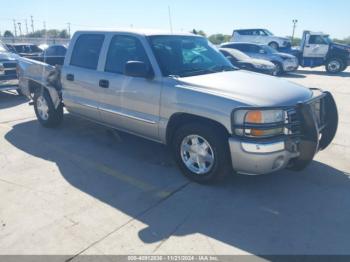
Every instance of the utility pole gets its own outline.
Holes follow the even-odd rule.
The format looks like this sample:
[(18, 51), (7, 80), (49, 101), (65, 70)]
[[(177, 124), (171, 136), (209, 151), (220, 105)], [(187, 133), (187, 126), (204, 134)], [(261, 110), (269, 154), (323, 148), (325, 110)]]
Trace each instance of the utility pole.
[(28, 27), (27, 19), (25, 19), (26, 32), (27, 36), (29, 34)]
[(43, 21), (43, 28), (46, 32), (46, 21)]
[(17, 20), (13, 19), (14, 31), (15, 37), (17, 37), (17, 28), (16, 21)]
[(293, 19), (292, 21), (293, 25), (292, 40), (292, 46), (293, 44), (295, 33), (295, 31), (298, 21), (297, 19)]
[(173, 33), (173, 28), (172, 21), (171, 10), (170, 6), (168, 6), (168, 10), (169, 20), (169, 24), (171, 33)]
[(31, 25), (32, 33), (34, 33), (34, 23), (33, 16), (31, 16)]
[(21, 22), (16, 23), (18, 24), (19, 31), (19, 35), (21, 38), (22, 34)]
[(71, 37), (71, 23), (67, 23), (68, 29), (68, 36), (70, 40)]

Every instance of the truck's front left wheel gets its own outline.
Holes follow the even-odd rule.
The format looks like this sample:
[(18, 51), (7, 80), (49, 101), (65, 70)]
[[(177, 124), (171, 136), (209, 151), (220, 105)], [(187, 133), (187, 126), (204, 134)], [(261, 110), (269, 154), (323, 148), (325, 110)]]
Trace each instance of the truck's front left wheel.
[(224, 177), (232, 169), (230, 157), (230, 153), (228, 147), (228, 138), (221, 129), (213, 125), (201, 123), (191, 123), (183, 126), (178, 129), (173, 137), (172, 146), (173, 154), (177, 163), (185, 176), (194, 181), (200, 183), (212, 183)]
[(61, 103), (56, 109), (47, 90), (43, 89), (44, 90), (38, 90), (34, 95), (34, 107), (37, 118), (40, 123), (45, 127), (51, 128), (56, 127), (62, 122), (63, 118), (63, 106)]
[(327, 61), (326, 66), (326, 71), (331, 74), (336, 74), (341, 72), (344, 67), (344, 65), (343, 61), (339, 58), (334, 57), (336, 58), (331, 58)]

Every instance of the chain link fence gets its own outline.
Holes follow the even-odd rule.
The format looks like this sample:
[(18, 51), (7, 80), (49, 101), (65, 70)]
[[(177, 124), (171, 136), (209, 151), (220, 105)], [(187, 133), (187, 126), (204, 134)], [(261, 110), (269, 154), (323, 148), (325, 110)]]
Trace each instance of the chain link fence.
[(71, 39), (63, 38), (37, 38), (19, 37), (0, 37), (0, 41), (7, 44), (16, 43), (28, 43), (40, 45), (43, 44), (51, 45), (56, 44), (68, 44), (70, 40)]

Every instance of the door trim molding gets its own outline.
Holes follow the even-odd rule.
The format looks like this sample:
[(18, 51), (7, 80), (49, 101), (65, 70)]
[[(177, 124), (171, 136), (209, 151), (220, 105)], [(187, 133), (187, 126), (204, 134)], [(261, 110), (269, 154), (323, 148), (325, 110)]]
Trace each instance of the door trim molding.
[(105, 112), (106, 112), (119, 115), (130, 119), (138, 121), (143, 122), (150, 124), (154, 124), (153, 125), (157, 123), (157, 122), (150, 120), (134, 116), (129, 114), (123, 113), (119, 111), (109, 109), (105, 108), (98, 108), (101, 110)]

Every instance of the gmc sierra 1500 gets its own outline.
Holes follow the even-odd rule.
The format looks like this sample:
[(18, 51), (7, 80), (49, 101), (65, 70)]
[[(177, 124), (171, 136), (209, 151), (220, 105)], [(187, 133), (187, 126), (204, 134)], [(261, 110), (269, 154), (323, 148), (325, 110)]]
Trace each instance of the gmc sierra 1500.
[(75, 33), (70, 45), (62, 68), (57, 68), (34, 61), (24, 61), (20, 63), (20, 85), (23, 93), (32, 99), (38, 120), (44, 127), (54, 127), (61, 123), (63, 116), (63, 106), (71, 113), (101, 124), (169, 145), (179, 166), (185, 175), (196, 182), (205, 183), (215, 180), (234, 170), (246, 174), (263, 174), (273, 172), (287, 167), (299, 170), (305, 167), (311, 162), (318, 151), (326, 148), (334, 138), (338, 123), (338, 115), (335, 102), (331, 94), (317, 89), (310, 89), (273, 77), (238, 70), (205, 38), (189, 34), (174, 34), (154, 32), (122, 31), (81, 31)]

